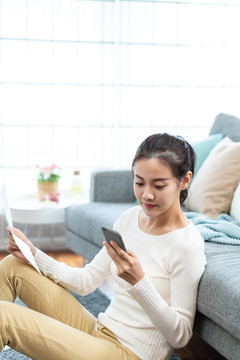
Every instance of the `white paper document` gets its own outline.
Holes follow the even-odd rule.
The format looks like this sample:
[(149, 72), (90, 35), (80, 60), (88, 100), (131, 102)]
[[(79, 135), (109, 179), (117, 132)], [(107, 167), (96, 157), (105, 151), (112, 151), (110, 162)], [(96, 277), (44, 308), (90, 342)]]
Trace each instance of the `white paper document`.
[(16, 244), (22, 253), (25, 257), (37, 271), (41, 274), (41, 273), (35, 261), (30, 248), (27, 244), (18, 237), (11, 231), (11, 227), (13, 227), (13, 225), (11, 213), (7, 197), (6, 188), (5, 184), (4, 184), (0, 192), (0, 204), (3, 210), (6, 220), (8, 226), (10, 230)]

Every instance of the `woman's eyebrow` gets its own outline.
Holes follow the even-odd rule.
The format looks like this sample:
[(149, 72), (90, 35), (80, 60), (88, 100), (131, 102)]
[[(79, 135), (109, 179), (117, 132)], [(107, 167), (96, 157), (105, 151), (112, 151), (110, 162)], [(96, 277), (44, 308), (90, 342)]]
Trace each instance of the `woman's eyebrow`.
[[(158, 178), (151, 180), (155, 182), (159, 181), (162, 181), (171, 180), (168, 178)], [(135, 174), (136, 177), (142, 180), (144, 180), (144, 178), (137, 174)]]
[(138, 179), (144, 180), (144, 178), (143, 178), (139, 175), (135, 174), (135, 177), (140, 178)]

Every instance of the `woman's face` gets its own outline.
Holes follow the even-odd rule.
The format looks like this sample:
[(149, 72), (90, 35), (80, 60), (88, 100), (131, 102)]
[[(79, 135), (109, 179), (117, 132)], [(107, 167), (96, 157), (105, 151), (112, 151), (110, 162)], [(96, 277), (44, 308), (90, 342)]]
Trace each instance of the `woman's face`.
[(148, 216), (158, 216), (163, 214), (175, 207), (180, 205), (180, 192), (182, 189), (182, 183), (175, 178), (169, 166), (165, 162), (155, 158), (151, 158), (149, 159), (142, 159), (137, 161), (134, 166), (134, 192), (136, 197), (144, 212)]

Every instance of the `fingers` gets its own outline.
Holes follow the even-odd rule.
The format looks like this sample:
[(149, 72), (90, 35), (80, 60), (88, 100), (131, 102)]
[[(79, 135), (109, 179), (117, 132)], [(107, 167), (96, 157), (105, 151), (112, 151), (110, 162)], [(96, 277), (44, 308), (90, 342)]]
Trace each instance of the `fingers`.
[(15, 242), (14, 238), (11, 232), (12, 228), (13, 229), (12, 227), (10, 231), (10, 229), (11, 228), (7, 227), (8, 234), (8, 238), (9, 240), (7, 249), (10, 253), (11, 252), (13, 251), (11, 250), (18, 249), (18, 247)]
[[(127, 264), (132, 265), (132, 257), (128, 255), (125, 251), (121, 249), (117, 243), (113, 241), (110, 241), (111, 245), (106, 242), (103, 242), (103, 243), (106, 248), (109, 255), (115, 263), (121, 266), (122, 266), (127, 263)], [(133, 254), (132, 251), (131, 253)]]
[(115, 250), (117, 253), (125, 253), (126, 255), (126, 251), (123, 250), (116, 242), (112, 240), (111, 242), (110, 240), (111, 245)]
[(28, 240), (27, 238), (19, 229), (12, 227), (11, 228), (7, 227), (7, 230), (9, 234), (8, 233), (8, 238), (11, 239), (13, 239), (13, 234), (15, 235), (22, 240), (26, 242), (26, 240)]
[(7, 251), (10, 253), (11, 253), (15, 250), (19, 250), (17, 245), (16, 244), (14, 240), (10, 239), (7, 247)]
[(113, 241), (111, 241), (111, 245), (110, 245), (105, 241), (103, 243), (110, 257), (111, 257), (117, 268), (117, 270), (116, 274), (131, 285), (134, 286), (145, 274), (141, 265), (139, 261), (132, 251), (128, 249), (128, 254), (123, 250)]
[(17, 235), (16, 232), (20, 230), (13, 228), (15, 227), (11, 227), (7, 226), (6, 230), (8, 231), (9, 235), (13, 236), (12, 235), (12, 233)]
[(111, 241), (110, 244), (106, 242), (103, 243), (106, 247), (110, 256), (111, 253), (112, 256), (110, 257), (117, 257), (117, 255), (121, 257), (123, 256), (123, 253), (126, 253), (113, 241)]
[(12, 234), (9, 234), (8, 236), (9, 240), (8, 244), (11, 246), (15, 247), (16, 246), (17, 246), (13, 237)]
[(121, 257), (120, 256), (116, 251), (109, 243), (105, 242), (103, 242), (103, 244), (106, 248), (108, 254), (115, 263), (116, 264), (120, 264)]
[(22, 233), (19, 229), (15, 228), (12, 226), (11, 227), (7, 226), (6, 229), (8, 232), (12, 232), (18, 234), (16, 233), (21, 234), (19, 233), (23, 234)]
[(110, 244), (105, 241), (103, 244), (106, 248), (108, 254), (111, 258), (112, 260), (115, 264), (118, 270), (117, 273), (118, 275), (121, 272), (123, 272), (123, 267), (124, 261), (116, 251)]
[(11, 253), (15, 250), (19, 250), (19, 249), (16, 244), (8, 244), (7, 249), (9, 253)]
[(131, 257), (136, 258), (136, 256), (133, 252), (133, 251), (128, 249), (127, 252), (128, 250), (128, 255)]
[(8, 231), (8, 235), (11, 234), (11, 230), (10, 227), (7, 226), (6, 229)]
[(103, 244), (105, 247), (109, 255), (113, 258), (115, 255), (116, 257), (116, 252), (113, 248), (108, 242), (104, 241)]
[(13, 227), (11, 227), (11, 231), (14, 232), (12, 233), (21, 238), (21, 237), (25, 235), (18, 229)]
[(12, 235), (10, 231), (8, 235), (9, 240), (13, 240), (14, 241), (13, 235)]

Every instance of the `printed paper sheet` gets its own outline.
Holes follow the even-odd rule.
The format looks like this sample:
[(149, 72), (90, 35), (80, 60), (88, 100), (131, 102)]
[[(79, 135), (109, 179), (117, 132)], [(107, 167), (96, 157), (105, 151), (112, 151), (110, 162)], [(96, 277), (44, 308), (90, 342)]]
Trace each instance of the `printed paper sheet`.
[(13, 227), (13, 223), (9, 204), (6, 191), (6, 187), (4, 183), (0, 192), (0, 204), (3, 210), (6, 220), (8, 226), (10, 230), (16, 244), (22, 253), (25, 257), (37, 271), (41, 274), (41, 273), (35, 261), (30, 248), (26, 243), (19, 238), (11, 231), (11, 227)]

